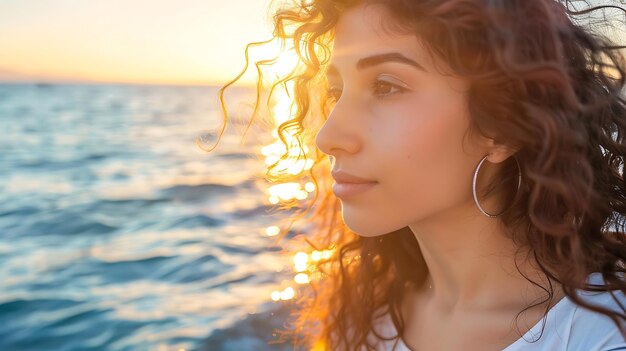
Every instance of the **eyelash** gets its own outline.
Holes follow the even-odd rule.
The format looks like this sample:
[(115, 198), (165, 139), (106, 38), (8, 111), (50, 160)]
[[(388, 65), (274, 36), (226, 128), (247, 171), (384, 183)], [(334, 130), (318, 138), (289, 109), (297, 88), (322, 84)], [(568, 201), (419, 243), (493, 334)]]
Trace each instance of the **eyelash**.
[[(386, 98), (391, 95), (398, 93), (403, 93), (409, 90), (408, 89), (397, 84), (392, 83), (384, 80), (376, 79), (370, 86), (372, 90), (374, 90), (381, 85), (385, 85), (397, 89), (397, 92), (379, 94), (375, 96), (381, 100)], [(329, 88), (326, 92), (328, 96), (332, 98), (336, 102), (339, 98), (335, 96), (336, 92), (339, 91), (340, 93), (340, 89), (333, 88)]]

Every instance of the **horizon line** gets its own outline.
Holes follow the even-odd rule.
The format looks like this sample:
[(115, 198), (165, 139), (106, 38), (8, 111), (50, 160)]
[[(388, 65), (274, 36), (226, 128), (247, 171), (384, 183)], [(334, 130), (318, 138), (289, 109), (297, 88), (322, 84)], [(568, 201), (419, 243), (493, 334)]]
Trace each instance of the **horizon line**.
[[(226, 85), (227, 82), (222, 83), (200, 82), (190, 82), (146, 81), (115, 81), (93, 80), (69, 79), (0, 79), (0, 85), (17, 85), (21, 84), (30, 85), (138, 85), (161, 86), (174, 86), (205, 87), (220, 87)], [(257, 85), (254, 83), (244, 83), (231, 84), (231, 87), (238, 87), (253, 88)]]

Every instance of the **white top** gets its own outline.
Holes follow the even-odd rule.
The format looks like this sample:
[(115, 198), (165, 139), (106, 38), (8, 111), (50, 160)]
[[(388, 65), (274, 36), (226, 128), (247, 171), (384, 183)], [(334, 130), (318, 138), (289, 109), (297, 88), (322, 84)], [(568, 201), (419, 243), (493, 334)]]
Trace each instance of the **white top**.
[[(587, 309), (574, 303), (569, 297), (565, 296), (550, 309), (545, 317), (540, 320), (520, 338), (501, 351), (609, 351), (626, 350), (626, 342), (618, 327), (608, 316)], [(623, 313), (622, 309), (614, 300), (609, 292), (597, 292), (577, 290), (578, 296), (596, 305), (601, 305), (619, 313)], [(368, 336), (371, 345), (375, 345), (375, 351), (413, 351), (399, 338), (387, 341), (378, 339), (371, 332)], [(398, 334), (388, 312), (373, 325), (379, 334), (386, 337), (394, 337)], [(600, 271), (590, 274), (587, 281), (592, 284), (604, 284)], [(613, 292), (622, 305), (626, 308), (626, 297), (621, 291), (617, 290)], [(542, 335), (541, 331), (544, 319), (546, 323)]]

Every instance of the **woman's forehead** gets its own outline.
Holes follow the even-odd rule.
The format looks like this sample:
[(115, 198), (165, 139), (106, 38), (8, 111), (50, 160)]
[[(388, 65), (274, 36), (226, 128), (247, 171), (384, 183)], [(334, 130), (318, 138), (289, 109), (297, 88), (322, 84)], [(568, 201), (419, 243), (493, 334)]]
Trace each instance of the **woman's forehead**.
[(358, 61), (366, 57), (395, 53), (420, 63), (422, 67), (428, 67), (430, 58), (416, 34), (403, 34), (392, 31), (384, 27), (384, 21), (393, 20), (385, 6), (378, 4), (362, 4), (354, 7), (342, 14), (335, 29), (335, 36), (331, 58), (335, 66), (339, 66), (345, 63), (353, 66)]
[(375, 4), (361, 4), (347, 10), (341, 15), (335, 28), (335, 50), (340, 53), (343, 51), (352, 51), (366, 49), (375, 46), (394, 46), (400, 44), (406, 44), (414, 40), (416, 36), (406, 35), (401, 35), (390, 31), (383, 26), (385, 21), (393, 20), (389, 12), (383, 5)]

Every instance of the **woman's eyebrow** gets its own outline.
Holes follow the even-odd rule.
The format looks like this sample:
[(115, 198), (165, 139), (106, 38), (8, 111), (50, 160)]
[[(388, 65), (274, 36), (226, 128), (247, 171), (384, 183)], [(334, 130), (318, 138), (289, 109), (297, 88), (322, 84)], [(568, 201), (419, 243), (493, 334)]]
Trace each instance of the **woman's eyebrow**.
[[(396, 62), (400, 63), (407, 64), (421, 71), (426, 72), (426, 69), (420, 64), (413, 59), (409, 58), (402, 54), (397, 52), (387, 53), (374, 55), (362, 58), (358, 61), (356, 66), (357, 70), (361, 70), (367, 68), (384, 63), (389, 62)], [(338, 76), (339, 74), (337, 68), (333, 64), (329, 64), (327, 72), (327, 76)]]

